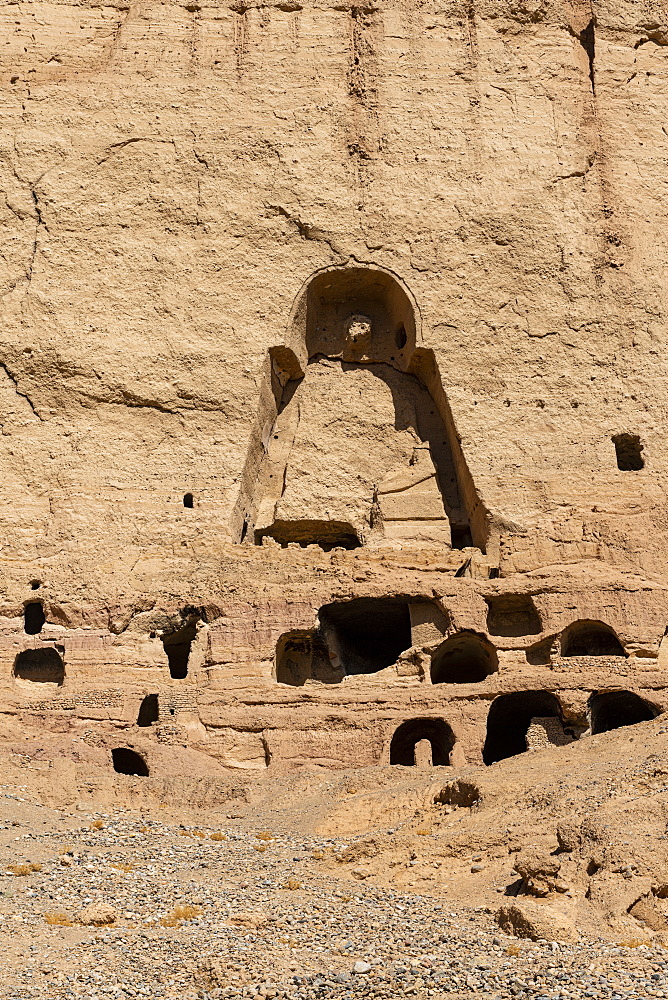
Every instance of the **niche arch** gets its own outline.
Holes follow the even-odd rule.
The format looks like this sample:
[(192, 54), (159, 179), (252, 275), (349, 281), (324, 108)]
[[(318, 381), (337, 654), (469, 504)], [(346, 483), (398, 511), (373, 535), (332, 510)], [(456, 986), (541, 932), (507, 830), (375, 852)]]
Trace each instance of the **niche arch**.
[(368, 597), (330, 603), (320, 608), (318, 615), (320, 635), (328, 650), (332, 664), (346, 675), (373, 674), (395, 663), (401, 654), (411, 647), (412, 639), (409, 603), (404, 597)]
[(563, 721), (561, 705), (555, 695), (547, 691), (535, 690), (501, 695), (493, 700), (488, 713), (486, 738), (483, 750), (483, 762), (487, 765), (521, 754), (527, 750), (527, 734), (533, 718), (554, 718), (561, 722)]
[(29, 648), (18, 653), (14, 661), (12, 673), (15, 680), (21, 684), (46, 684), (50, 686), (62, 687), (65, 677), (65, 668), (63, 658), (54, 647)]
[(483, 681), (487, 677), (498, 670), (498, 656), (495, 648), (485, 637), (474, 632), (465, 630), (452, 635), (439, 645), (432, 655), (431, 662), (431, 684), (448, 683), (475, 683)]
[(484, 551), (488, 536), (488, 514), (479, 498), (465, 460), (433, 351), (423, 347), (421, 313), (411, 293), (394, 273), (372, 265), (348, 264), (319, 269), (305, 282), (294, 303), (283, 344), (272, 346), (267, 353), (257, 415), (251, 434), (232, 522), (234, 539), (259, 544), (269, 537), (282, 546), (315, 544), (326, 550), (336, 547), (353, 548), (361, 544), (428, 543), (460, 548), (476, 546)]
[(659, 714), (659, 710), (637, 694), (626, 690), (617, 690), (604, 692), (596, 692), (591, 695), (588, 701), (588, 710), (592, 735), (603, 733), (653, 719)]
[(149, 769), (143, 756), (137, 752), (127, 747), (118, 747), (111, 750), (112, 761), (114, 770), (120, 774), (145, 777), (149, 777)]
[(453, 730), (444, 719), (428, 717), (408, 720), (399, 725), (393, 734), (390, 746), (390, 765), (416, 766), (416, 748), (418, 743), (425, 740), (431, 744), (431, 761), (434, 766), (448, 766), (451, 762), (451, 756), (456, 740)]
[(626, 653), (617, 635), (612, 627), (601, 621), (584, 619), (573, 623), (562, 632), (560, 640), (562, 657), (589, 656), (614, 656), (625, 657)]

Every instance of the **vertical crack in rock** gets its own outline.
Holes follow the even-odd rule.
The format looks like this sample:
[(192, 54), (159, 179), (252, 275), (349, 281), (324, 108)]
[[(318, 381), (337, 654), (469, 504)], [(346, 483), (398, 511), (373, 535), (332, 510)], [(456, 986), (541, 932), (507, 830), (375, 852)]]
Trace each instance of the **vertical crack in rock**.
[(467, 6), (466, 21), (466, 25), (468, 38), (469, 57), (472, 68), (477, 66), (479, 53), (475, 6), (473, 0), (470, 1)]
[(234, 10), (234, 47), (237, 77), (241, 78), (244, 72), (246, 59), (248, 54), (249, 42), (248, 8), (242, 5), (238, 5)]
[(589, 76), (591, 83), (592, 94), (596, 94), (595, 85), (595, 19), (592, 17), (585, 28), (579, 32), (579, 41), (588, 58), (589, 64)]
[(347, 78), (349, 94), (353, 101), (352, 118), (348, 142), (348, 152), (355, 166), (357, 183), (362, 192), (369, 185), (368, 165), (373, 153), (378, 151), (377, 79), (378, 73), (376, 44), (379, 27), (372, 8), (353, 6), (348, 13), (349, 55)]

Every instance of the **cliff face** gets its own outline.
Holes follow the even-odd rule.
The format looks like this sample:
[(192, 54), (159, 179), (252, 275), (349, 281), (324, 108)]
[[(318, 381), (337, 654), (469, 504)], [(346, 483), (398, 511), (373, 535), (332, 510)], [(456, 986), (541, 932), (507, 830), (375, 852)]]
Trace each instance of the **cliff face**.
[[(342, 685), (375, 687), (379, 716), (364, 715), (370, 687), (352, 695), (364, 758), (378, 759), (418, 690), (428, 716), (454, 691), (429, 688), (430, 656), (449, 635), (475, 631), (501, 657), (478, 688), (458, 689), (456, 739), (475, 758), (490, 699), (514, 689), (555, 689), (581, 727), (587, 694), (621, 678), (646, 694), (664, 689), (656, 657), (667, 619), (665, 144), (668, 142), (668, 9), (658, 3), (299, 5), (16, 3), (0, 11), (0, 547), (4, 706), (70, 728), (92, 719), (131, 727), (146, 694), (167, 691), (185, 726), (207, 752), (231, 687), (289, 701), (288, 757), (307, 716), (303, 692), (276, 683), (276, 643), (298, 643), (295, 671), (328, 656), (343, 673), (348, 635), (322, 653), (317, 611), (335, 600), (406, 598), (413, 664)], [(603, 621), (619, 634), (629, 659), (555, 679), (558, 637), (574, 620)], [(234, 734), (254, 732), (246, 758), (261, 767), (280, 758), (267, 734), (280, 715), (235, 706)], [(65, 681), (16, 678), (21, 650), (47, 645), (65, 661)], [(539, 616), (498, 636), (488, 627), (489, 600), (510, 594), (510, 615)], [(28, 601), (41, 603), (46, 624), (26, 636), (22, 611)], [(331, 683), (307, 682), (308, 699), (336, 701)], [(169, 645), (194, 649), (185, 678)], [(350, 706), (335, 709), (349, 741)]]

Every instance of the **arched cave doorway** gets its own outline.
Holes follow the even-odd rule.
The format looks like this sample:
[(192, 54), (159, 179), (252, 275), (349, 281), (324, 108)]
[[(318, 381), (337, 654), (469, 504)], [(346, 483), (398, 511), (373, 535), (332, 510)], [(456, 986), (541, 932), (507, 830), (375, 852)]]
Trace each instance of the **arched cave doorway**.
[(492, 702), (488, 715), (486, 739), (483, 750), (483, 761), (487, 765), (521, 754), (527, 750), (527, 734), (533, 718), (562, 718), (560, 703), (554, 695), (545, 691), (527, 691), (501, 695)]
[(142, 701), (138, 712), (137, 723), (138, 727), (149, 727), (154, 723), (159, 722), (159, 697), (157, 693), (145, 695)]
[(46, 617), (42, 603), (37, 601), (26, 603), (24, 610), (24, 630), (27, 635), (36, 635), (41, 632), (46, 621)]
[(13, 669), (13, 675), (17, 680), (38, 683), (47, 683), (62, 686), (65, 676), (65, 669), (63, 660), (55, 648), (48, 647), (33, 649), (28, 649), (21, 652), (15, 658)]
[(444, 683), (475, 683), (483, 680), (492, 673), (498, 670), (498, 657), (495, 649), (484, 637), (469, 631), (462, 631), (450, 637), (438, 647), (431, 657), (431, 679), (433, 684)]
[(187, 677), (192, 644), (197, 634), (197, 619), (190, 621), (181, 628), (175, 631), (162, 636), (162, 642), (167, 657), (171, 679), (183, 679)]
[(285, 344), (270, 348), (255, 427), (248, 450), (232, 527), (236, 536), (259, 544), (269, 536), (280, 543), (317, 544), (324, 549), (357, 547), (373, 532), (388, 539), (430, 542), (460, 548), (472, 545), (485, 549), (489, 519), (477, 494), (460, 445), (434, 353), (419, 346), (419, 317), (414, 302), (395, 276), (378, 268), (355, 265), (331, 267), (315, 273), (297, 298)]
[(593, 693), (589, 700), (589, 709), (592, 734), (599, 734), (652, 719), (659, 713), (651, 705), (635, 693), (624, 690), (618, 691)]
[(416, 746), (422, 741), (428, 741), (431, 745), (431, 761), (434, 766), (446, 766), (450, 764), (450, 756), (456, 741), (453, 731), (445, 720), (438, 718), (417, 718), (402, 723), (395, 732), (392, 738), (390, 748), (390, 764), (395, 765), (414, 766), (416, 762)]
[(565, 657), (596, 656), (625, 656), (624, 650), (614, 630), (604, 622), (591, 620), (583, 620), (574, 623), (566, 628), (562, 634), (561, 641), (561, 655)]
[(332, 603), (322, 607), (319, 612), (320, 632), (335, 665), (340, 666), (346, 675), (374, 673), (395, 663), (402, 652), (410, 648), (412, 642), (410, 616), (408, 603), (404, 598), (359, 598), (348, 601)]
[(143, 757), (138, 753), (126, 747), (114, 748), (111, 751), (114, 770), (118, 773), (126, 775), (137, 776), (149, 776), (149, 769)]

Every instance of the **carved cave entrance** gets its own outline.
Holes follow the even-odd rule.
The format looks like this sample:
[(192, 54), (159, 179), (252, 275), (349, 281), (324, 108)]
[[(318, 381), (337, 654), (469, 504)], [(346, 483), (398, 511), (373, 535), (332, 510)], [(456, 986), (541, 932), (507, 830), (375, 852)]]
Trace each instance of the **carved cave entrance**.
[(159, 697), (157, 693), (145, 695), (142, 701), (138, 712), (137, 723), (138, 727), (149, 727), (154, 723), (159, 722)]
[(561, 649), (563, 657), (588, 656), (618, 656), (622, 657), (626, 655), (617, 635), (611, 627), (600, 621), (581, 621), (573, 624), (563, 631), (561, 642)]
[(276, 647), (276, 681), (298, 687), (311, 680), (327, 683), (338, 683), (347, 675), (375, 673), (395, 663), (399, 657), (412, 644), (409, 606), (405, 598), (361, 598), (324, 605), (319, 612), (319, 628), (310, 630), (294, 630), (281, 636)]
[(60, 686), (64, 683), (65, 671), (63, 660), (56, 649), (50, 647), (25, 650), (18, 654), (14, 662), (13, 673), (14, 677), (19, 680), (37, 683), (48, 683)]
[(420, 541), (461, 548), (475, 544), (484, 550), (487, 534), (487, 516), (478, 498), (460, 446), (433, 352), (418, 346), (415, 309), (407, 293), (392, 275), (374, 268), (340, 266), (316, 274), (298, 301), (285, 346), (270, 348), (256, 425), (247, 456), (235, 516), (236, 536), (259, 544), (268, 536), (280, 544), (319, 545), (322, 549), (354, 548), (374, 538)]
[(171, 679), (185, 679), (188, 674), (188, 667), (192, 644), (197, 634), (196, 622), (192, 621), (176, 631), (163, 636), (162, 642), (167, 657)]
[(430, 763), (434, 766), (446, 766), (450, 764), (450, 756), (456, 740), (451, 728), (445, 720), (436, 718), (419, 718), (404, 722), (397, 729), (392, 738), (390, 748), (390, 764), (396, 765), (412, 766), (416, 765), (416, 749), (424, 740), (430, 744), (431, 752), (431, 759)]
[(125, 747), (113, 748), (111, 752), (114, 770), (118, 773), (126, 775), (137, 776), (149, 776), (149, 769), (143, 757), (137, 752)]
[(411, 646), (411, 626), (408, 602), (400, 598), (359, 598), (351, 601), (332, 603), (321, 608), (319, 614), (320, 630), (335, 664), (340, 664), (346, 675), (374, 673), (395, 663), (401, 653)]
[(461, 632), (452, 636), (439, 646), (432, 656), (431, 667), (431, 679), (433, 684), (442, 683), (475, 683), (483, 680), (492, 673), (498, 670), (498, 657), (495, 649), (485, 638), (472, 632)]
[(561, 707), (556, 697), (547, 691), (527, 691), (498, 696), (492, 703), (488, 714), (486, 739), (483, 750), (483, 760), (486, 765), (490, 765), (501, 760), (521, 754), (527, 750), (527, 734), (533, 718), (554, 718), (561, 720)]
[(542, 628), (541, 621), (531, 595), (504, 594), (485, 598), (488, 606), (487, 621), (488, 632), (492, 635), (504, 637), (520, 637), (540, 634)]
[(24, 608), (24, 630), (27, 635), (36, 635), (40, 633), (46, 621), (46, 618), (43, 606), (41, 602), (28, 602)]
[(599, 734), (653, 719), (658, 713), (650, 704), (636, 694), (628, 691), (613, 691), (593, 694), (589, 700), (589, 708), (592, 734)]

